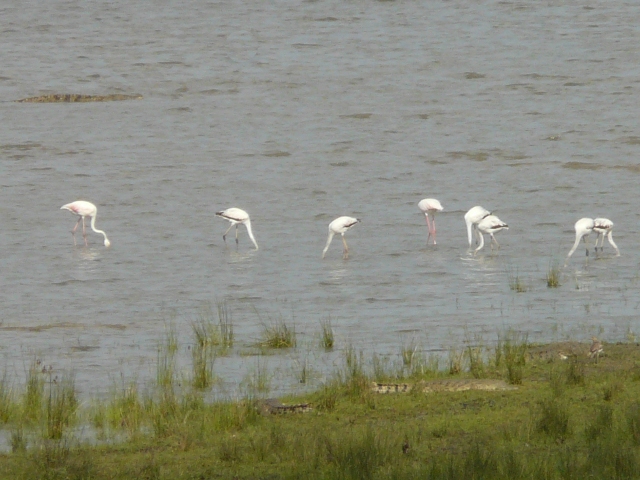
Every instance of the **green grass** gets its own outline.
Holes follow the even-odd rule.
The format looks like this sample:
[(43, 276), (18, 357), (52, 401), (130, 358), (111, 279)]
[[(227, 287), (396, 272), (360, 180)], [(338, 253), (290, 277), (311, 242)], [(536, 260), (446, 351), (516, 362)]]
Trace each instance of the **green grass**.
[(295, 326), (291, 327), (282, 319), (280, 319), (268, 324), (263, 322), (263, 330), (260, 345), (267, 348), (281, 349), (284, 348), (292, 348), (296, 346), (296, 339)]
[(14, 409), (13, 392), (9, 384), (8, 378), (6, 370), (0, 380), (0, 425), (5, 424), (14, 416)]
[(526, 292), (530, 290), (530, 286), (526, 283), (524, 279), (520, 277), (517, 267), (515, 270), (509, 268), (507, 272), (508, 280), (510, 289), (518, 293), (522, 293)]
[(268, 371), (265, 363), (258, 359), (253, 368), (245, 377), (242, 383), (242, 385), (248, 397), (251, 398), (263, 396), (271, 390), (271, 380), (272, 376)]
[[(245, 398), (209, 403), (201, 391), (187, 387), (166, 390), (155, 385), (141, 394), (135, 383), (115, 386), (111, 396), (89, 408), (77, 404), (73, 376), (37, 373), (27, 379), (22, 391), (13, 391), (8, 424), (12, 453), (0, 454), (0, 478), (120, 479), (135, 478), (186, 479), (204, 478), (421, 479), (518, 479), (637, 478), (640, 467), (640, 352), (635, 344), (607, 344), (598, 364), (582, 355), (563, 360), (532, 359), (527, 356), (528, 335), (511, 331), (504, 333), (489, 357), (485, 346), (451, 349), (456, 367), (443, 363), (444, 371), (429, 370), (421, 377), (417, 375), (409, 381), (434, 378), (472, 378), (479, 367), (484, 377), (503, 379), (519, 386), (515, 391), (471, 391), (377, 395), (368, 389), (376, 371), (392, 376), (406, 369), (401, 359), (399, 368), (378, 365), (352, 346), (346, 346), (334, 372), (311, 394), (283, 399), (284, 403), (311, 402), (314, 411), (308, 413), (266, 416), (260, 415), (253, 404), (254, 393), (268, 385), (272, 374), (260, 360), (250, 375), (253, 389)], [(109, 431), (103, 444), (84, 443), (73, 437), (70, 427), (87, 417), (98, 430)], [(60, 435), (51, 435), (46, 426), (53, 420), (62, 426)], [(41, 398), (38, 414), (33, 411), (34, 398)], [(72, 416), (53, 415), (59, 408)]]
[(73, 374), (66, 374), (60, 378), (54, 377), (52, 373), (49, 373), (48, 388), (48, 396), (45, 409), (46, 425), (45, 438), (51, 440), (58, 440), (62, 438), (66, 430), (74, 423), (78, 406), (78, 402), (75, 389), (75, 379)]
[(191, 323), (193, 336), (193, 342), (191, 346), (192, 368), (191, 384), (194, 388), (202, 390), (210, 388), (214, 382), (214, 375), (213, 366), (216, 355), (216, 347), (221, 346), (226, 347), (223, 341), (221, 324), (217, 326), (213, 319), (213, 315), (209, 311), (209, 314), (201, 314), (196, 321)]
[(550, 262), (549, 267), (547, 271), (546, 280), (548, 288), (556, 288), (560, 286), (560, 281), (562, 269), (561, 268), (559, 262), (555, 261)]
[(25, 421), (32, 422), (37, 422), (40, 418), (42, 414), (42, 408), (44, 401), (44, 377), (41, 371), (42, 368), (39, 360), (34, 359), (29, 368), (27, 375), (26, 385), (22, 403), (22, 414)]
[(329, 319), (320, 322), (321, 327), (320, 338), (320, 346), (326, 350), (330, 350), (333, 349), (335, 341), (334, 337), (334, 333), (331, 322), (331, 318), (327, 318)]

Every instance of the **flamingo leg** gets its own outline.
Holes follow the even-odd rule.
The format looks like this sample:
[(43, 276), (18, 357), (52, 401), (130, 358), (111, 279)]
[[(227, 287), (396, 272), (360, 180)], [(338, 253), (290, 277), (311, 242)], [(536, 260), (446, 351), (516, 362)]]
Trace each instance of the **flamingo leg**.
[(235, 237), (237, 247), (239, 245), (238, 234), (238, 224), (236, 224)]
[(428, 243), (432, 233), (432, 228), (430, 222), (429, 215), (427, 214), (425, 214), (426, 221), (428, 228), (428, 232), (427, 245)]
[(482, 233), (478, 230), (476, 225), (474, 224), (473, 228), (475, 229), (476, 237), (476, 244), (477, 246), (480, 242), (480, 240), (481, 238), (483, 243), (484, 242)]
[(229, 228), (227, 229), (223, 235), (223, 239), (226, 244), (226, 236), (231, 229), (234, 225), (235, 224), (231, 224)]
[(434, 214), (432, 221), (433, 230), (432, 234), (434, 243), (435, 246), (436, 244), (436, 229), (435, 216)]
[(77, 246), (75, 235), (75, 233), (82, 219), (82, 217), (79, 217), (74, 227), (71, 231), (74, 242), (74, 246)]
[(473, 254), (475, 256), (478, 251), (484, 247), (484, 236), (480, 233), (478, 231), (480, 240), (480, 245), (476, 248)]
[(88, 246), (88, 244), (86, 230), (85, 222), (85, 218), (83, 215), (82, 219), (83, 233), (83, 237), (85, 242), (85, 246)]
[(342, 235), (342, 239), (344, 247), (343, 254), (343, 259), (347, 259), (348, 257), (349, 250), (344, 235)]
[[(583, 239), (585, 246), (586, 250), (586, 254), (587, 258), (589, 256), (589, 252), (587, 239), (588, 235), (585, 235), (583, 238)], [(597, 240), (596, 238), (596, 242), (597, 244)]]
[(432, 216), (427, 213), (426, 215), (425, 213), (428, 228), (429, 232), (427, 243), (428, 243), (430, 237), (433, 237), (433, 242), (435, 246), (436, 242), (436, 233), (435, 220), (435, 216)]
[(498, 242), (495, 238), (493, 234), (491, 234), (492, 242), (494, 242), (496, 246), (497, 249), (500, 249), (500, 246)]

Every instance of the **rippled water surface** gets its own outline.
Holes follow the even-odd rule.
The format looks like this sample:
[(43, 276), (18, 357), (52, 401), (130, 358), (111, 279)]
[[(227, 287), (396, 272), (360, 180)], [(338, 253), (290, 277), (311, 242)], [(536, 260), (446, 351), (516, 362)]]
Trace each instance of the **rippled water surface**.
[[(122, 379), (153, 380), (159, 342), (173, 323), (187, 371), (192, 322), (224, 302), (233, 318), (236, 342), (233, 352), (214, 363), (223, 391), (236, 393), (243, 379), (262, 364), (273, 370), (273, 390), (293, 390), (299, 365), (307, 361), (317, 383), (340, 362), (341, 350), (350, 344), (365, 354), (398, 355), (402, 345), (414, 340), (424, 351), (437, 351), (481, 335), (489, 343), (507, 328), (526, 331), (533, 340), (588, 339), (593, 333), (608, 341), (625, 338), (637, 330), (638, 287), (639, 77), (637, 8), (633, 2), (491, 1), (287, 1), (162, 3), (72, 1), (10, 2), (0, 7), (3, 20), (0, 30), (0, 172), (0, 357), (10, 375), (21, 379), (34, 357), (58, 371), (74, 370), (82, 396), (104, 391)], [(587, 263), (581, 247), (563, 271), (561, 288), (548, 290), (545, 279), (550, 263), (563, 260), (574, 241), (573, 222), (584, 216), (612, 218), (621, 257), (614, 257), (610, 246)], [(463, 214), (475, 204), (492, 210), (511, 227), (497, 236), (502, 248), (495, 254), (486, 248), (474, 257), (468, 254)], [(70, 232), (76, 219), (59, 206), (78, 199), (93, 201), (100, 208), (97, 222), (113, 243), (107, 250), (92, 232), (89, 247), (74, 247)], [(299, 348), (263, 357), (250, 355), (265, 325), (280, 319), (296, 327)], [(143, 99), (108, 103), (43, 104), (17, 103), (13, 100), (47, 93), (141, 94)], [(255, 251), (241, 226), (239, 247), (221, 240), (228, 224), (213, 213), (233, 205), (249, 211), (260, 250)], [(321, 260), (329, 222), (342, 214), (363, 219), (347, 236), (352, 256), (343, 261), (339, 237)], [(426, 245), (427, 227), (416, 203), (427, 196), (439, 199), (446, 210), (437, 217), (438, 246)], [(337, 350), (327, 354), (317, 346), (321, 320), (334, 323)], [(509, 286), (517, 276), (528, 291), (517, 294)]]

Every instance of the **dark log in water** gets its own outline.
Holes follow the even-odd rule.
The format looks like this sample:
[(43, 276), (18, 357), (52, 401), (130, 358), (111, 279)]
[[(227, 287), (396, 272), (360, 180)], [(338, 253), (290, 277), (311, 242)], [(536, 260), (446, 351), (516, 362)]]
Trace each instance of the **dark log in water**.
[(138, 99), (143, 99), (142, 95), (137, 94), (129, 95), (121, 94), (99, 95), (67, 94), (51, 94), (15, 100), (16, 102), (25, 103), (48, 103), (95, 102), (118, 101)]

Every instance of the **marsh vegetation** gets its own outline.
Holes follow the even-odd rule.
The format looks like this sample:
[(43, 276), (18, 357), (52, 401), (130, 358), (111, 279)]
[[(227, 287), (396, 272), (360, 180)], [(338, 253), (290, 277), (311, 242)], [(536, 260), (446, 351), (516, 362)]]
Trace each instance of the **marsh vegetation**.
[[(3, 478), (354, 478), (588, 478), (635, 478), (640, 467), (640, 351), (636, 343), (605, 344), (605, 352), (597, 364), (585, 354), (563, 355), (560, 346), (537, 347), (536, 351), (549, 351), (549, 355), (533, 355), (525, 333), (506, 331), (492, 345), (479, 343), (479, 338), (468, 339), (464, 348), (451, 349), (443, 360), (422, 354), (413, 338), (400, 346), (397, 362), (374, 355), (369, 358), (348, 344), (342, 351), (342, 361), (318, 389), (303, 397), (281, 399), (286, 404), (301, 402), (312, 404), (312, 412), (264, 416), (256, 407), (256, 401), (268, 394), (270, 373), (260, 361), (246, 380), (245, 397), (214, 402), (207, 399), (215, 364), (194, 357), (192, 376), (183, 378), (175, 372), (174, 361), (178, 343), (175, 332), (169, 327), (159, 346), (156, 382), (144, 387), (129, 382), (114, 386), (111, 396), (85, 404), (78, 403), (72, 374), (57, 374), (34, 360), (22, 392), (12, 388), (6, 374), (0, 384), (0, 421), (10, 437), (9, 451), (0, 457), (0, 471)], [(417, 389), (405, 394), (375, 394), (371, 388), (372, 381), (416, 383), (427, 379), (501, 378), (518, 389), (503, 391), (457, 391), (426, 394)], [(206, 349), (213, 342), (209, 322), (194, 322), (191, 347)], [(96, 434), (87, 441), (86, 429)]]

